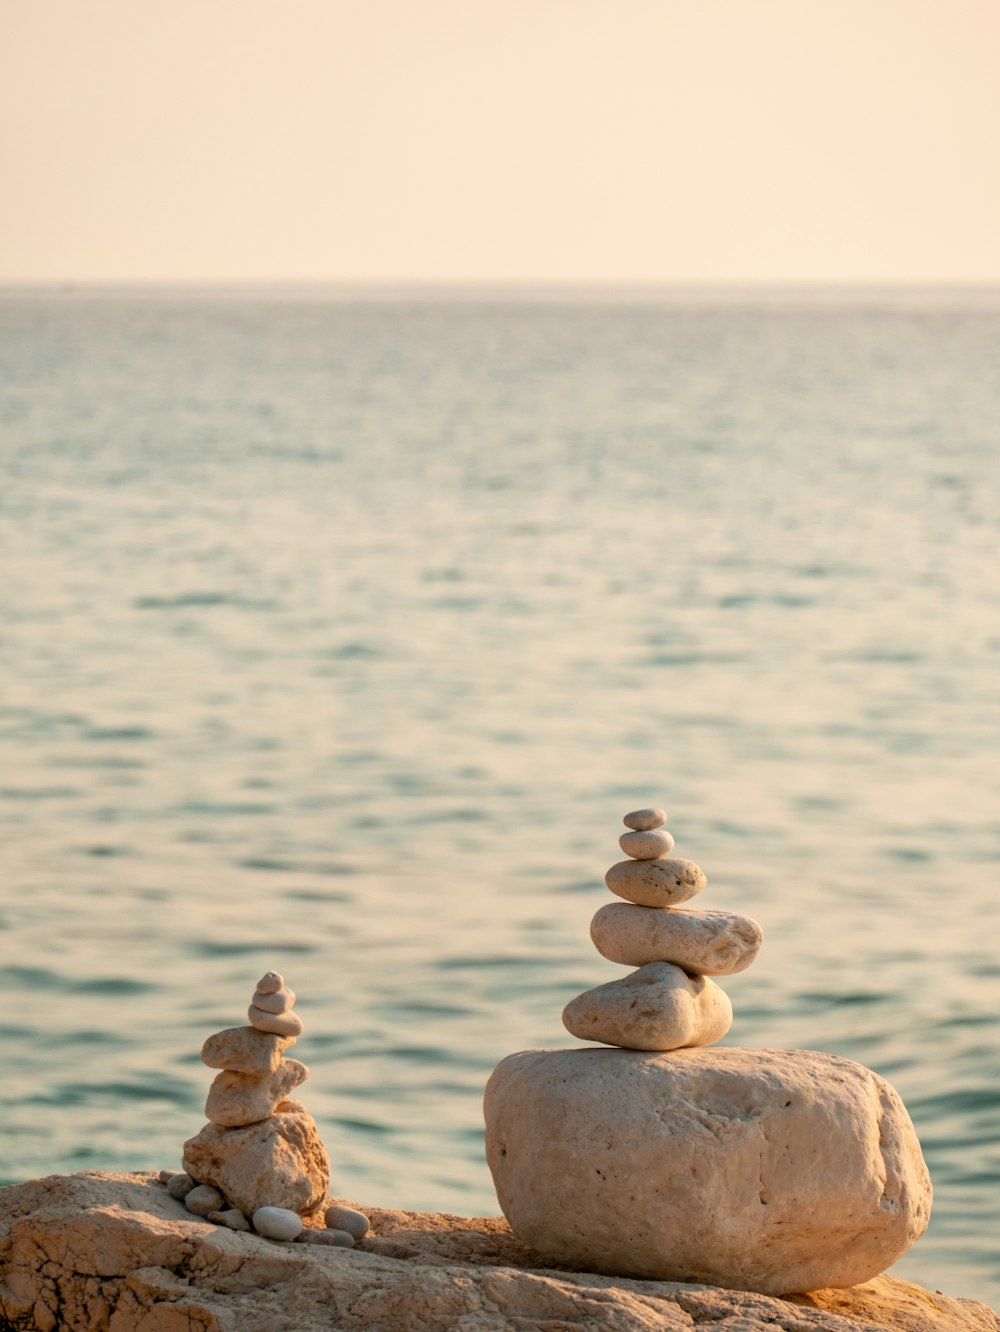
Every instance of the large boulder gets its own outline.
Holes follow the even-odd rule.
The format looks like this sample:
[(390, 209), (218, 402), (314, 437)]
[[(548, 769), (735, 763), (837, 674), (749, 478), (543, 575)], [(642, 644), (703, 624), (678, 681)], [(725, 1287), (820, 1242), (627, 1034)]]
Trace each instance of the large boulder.
[(35, 1181), (0, 1190), (0, 1328), (28, 1332), (327, 1332), (337, 1328), (368, 1332), (546, 1332), (570, 1328), (596, 1332), (885, 1332), (1000, 1332), (1000, 1319), (979, 1302), (951, 1298), (887, 1276), (848, 1291), (821, 1291), (789, 1301), (752, 1293), (675, 1283), (621, 1280), (595, 1274), (539, 1270), (539, 1259), (516, 1240), (503, 1220), (393, 1211), (366, 1206), (374, 1231), (354, 1251), (274, 1241), (213, 1225), (191, 1214), (150, 1174), (108, 1175), (97, 1172)]
[(901, 1100), (883, 1079), (860, 1065), (817, 1051), (722, 1049), (686, 1049), (659, 1055), (624, 1049), (530, 1051), (510, 1056), (496, 1068), (485, 1091), (486, 1149), (501, 1207), (515, 1233), (552, 1263), (624, 1276), (697, 1282), (773, 1294), (852, 1286), (885, 1271), (925, 1231), (932, 1190), (917, 1138)]

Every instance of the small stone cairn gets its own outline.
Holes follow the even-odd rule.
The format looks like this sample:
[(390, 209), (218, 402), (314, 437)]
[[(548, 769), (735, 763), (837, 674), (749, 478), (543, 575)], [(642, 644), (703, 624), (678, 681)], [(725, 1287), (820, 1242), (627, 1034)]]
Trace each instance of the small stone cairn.
[(597, 950), (610, 961), (639, 968), (627, 976), (583, 993), (568, 1004), (563, 1013), (564, 1026), (577, 1037), (627, 1049), (662, 1052), (714, 1043), (727, 1034), (732, 1022), (732, 1007), (726, 994), (710, 977), (740, 972), (752, 963), (762, 945), (763, 931), (753, 919), (724, 911), (696, 911), (677, 907), (702, 891), (708, 880), (699, 866), (688, 860), (670, 858), (675, 839), (664, 829), (667, 813), (657, 807), (628, 812), (619, 845), (630, 858), (611, 867), (604, 880), (611, 891), (626, 901), (599, 908), (591, 924), (591, 936)]
[(205, 1111), (210, 1122), (183, 1146), (183, 1173), (160, 1171), (160, 1182), (195, 1215), (237, 1231), (254, 1231), (270, 1239), (352, 1247), (368, 1231), (368, 1219), (360, 1212), (333, 1203), (324, 1210), (325, 1229), (304, 1225), (303, 1217), (315, 1216), (326, 1199), (330, 1181), (329, 1160), (313, 1119), (302, 1103), (287, 1096), (307, 1079), (309, 1068), (284, 1054), (303, 1031), (303, 1023), (293, 1009), (296, 996), (278, 972), (268, 971), (258, 983), (248, 1011), (250, 1026), (226, 1029), (208, 1037), (201, 1050), (202, 1063), (219, 1071), (209, 1090)]

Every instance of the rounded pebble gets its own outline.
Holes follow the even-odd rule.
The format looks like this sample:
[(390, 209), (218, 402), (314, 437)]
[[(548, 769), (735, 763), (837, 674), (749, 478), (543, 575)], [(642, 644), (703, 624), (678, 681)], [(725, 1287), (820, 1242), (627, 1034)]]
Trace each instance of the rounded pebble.
[(284, 985), (284, 980), (280, 973), (269, 971), (258, 982), (256, 988), (260, 993), (267, 994), (274, 993), (281, 989)]
[(297, 1242), (315, 1245), (324, 1245), (334, 1247), (354, 1248), (355, 1244), (355, 1239), (348, 1231), (340, 1229), (313, 1229), (304, 1229), (297, 1237)]
[(659, 808), (645, 808), (625, 814), (623, 821), (624, 825), (631, 830), (640, 831), (649, 831), (658, 828), (667, 822), (667, 812)]
[(256, 991), (253, 997), (252, 1003), (263, 1011), (275, 1014), (280, 1014), (292, 1008), (294, 1004), (296, 996), (294, 992), (286, 987), (282, 987), (273, 992)]
[(610, 891), (626, 900), (639, 905), (651, 907), (666, 907), (676, 905), (697, 895), (706, 887), (707, 879), (700, 867), (693, 862), (682, 859), (657, 858), (649, 860), (628, 860), (616, 863), (606, 873), (605, 882)]
[(675, 843), (671, 833), (659, 829), (644, 831), (633, 831), (621, 835), (618, 842), (623, 852), (635, 859), (644, 860), (666, 857), (673, 850)]
[(251, 1026), (260, 1031), (279, 1035), (296, 1037), (303, 1032), (303, 1024), (298, 1015), (291, 1011), (278, 1014), (266, 1012), (252, 1003), (248, 1010), (248, 1017)]
[(197, 1182), (189, 1175), (183, 1172), (172, 1174), (166, 1185), (168, 1193), (174, 1198), (181, 1201), (197, 1186)]
[(249, 1232), (251, 1228), (244, 1214), (238, 1209), (234, 1208), (221, 1211), (214, 1211), (208, 1214), (207, 1219), (211, 1222), (222, 1225), (235, 1231)]
[(356, 1240), (362, 1240), (370, 1228), (369, 1218), (359, 1211), (336, 1203), (327, 1208), (324, 1217), (325, 1223), (328, 1228), (335, 1231), (344, 1231), (348, 1233)]
[(166, 1185), (178, 1172), (166, 1170), (160, 1170), (158, 1173), (158, 1179), (160, 1183)]
[(209, 1185), (198, 1185), (189, 1192), (184, 1199), (185, 1205), (189, 1211), (196, 1215), (207, 1218), (209, 1213), (219, 1211), (224, 1208), (225, 1200), (220, 1191)]
[(257, 1209), (253, 1214), (252, 1223), (258, 1234), (271, 1239), (287, 1241), (296, 1239), (303, 1229), (303, 1223), (300, 1216), (289, 1209), (265, 1206)]

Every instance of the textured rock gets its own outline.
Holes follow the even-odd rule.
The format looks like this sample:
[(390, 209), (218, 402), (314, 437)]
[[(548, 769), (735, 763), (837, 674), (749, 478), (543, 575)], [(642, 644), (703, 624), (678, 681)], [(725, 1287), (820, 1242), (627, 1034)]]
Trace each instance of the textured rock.
[(638, 831), (649, 831), (660, 827), (667, 822), (667, 812), (661, 808), (646, 808), (630, 812), (624, 816), (623, 822), (627, 829)]
[(300, 1243), (285, 1246), (197, 1221), (149, 1175), (118, 1176), (86, 1174), (39, 1180), (0, 1191), (0, 1325), (15, 1332), (329, 1332), (336, 1328), (389, 1332), (646, 1332), (879, 1332), (1000, 1332), (1000, 1320), (982, 1304), (934, 1294), (886, 1276), (849, 1291), (817, 1291), (791, 1302), (762, 1295), (666, 1282), (619, 1280), (594, 1274), (540, 1270), (540, 1260), (518, 1241), (501, 1218), (474, 1219), (367, 1208), (378, 1236), (356, 1250), (329, 1250)]
[(353, 1236), (347, 1231), (333, 1228), (319, 1229), (308, 1228), (302, 1231), (297, 1237), (298, 1242), (317, 1245), (353, 1249), (356, 1242)]
[(677, 905), (694, 897), (704, 889), (708, 880), (703, 871), (693, 862), (683, 859), (660, 858), (649, 860), (629, 860), (616, 863), (606, 873), (605, 882), (610, 891), (630, 902), (650, 907), (665, 907)]
[(646, 831), (632, 831), (622, 834), (619, 839), (621, 850), (631, 857), (642, 860), (668, 856), (675, 844), (673, 836), (663, 828)]
[(742, 971), (751, 964), (759, 952), (763, 939), (761, 927), (751, 918), (724, 911), (697, 911), (686, 909), (661, 909), (623, 903), (609, 903), (597, 911), (591, 923), (591, 938), (600, 954), (613, 962), (638, 967), (657, 960), (670, 962), (693, 974), (726, 975)]
[(295, 1059), (282, 1059), (273, 1073), (263, 1077), (237, 1072), (223, 1071), (213, 1080), (205, 1106), (205, 1114), (212, 1123), (225, 1127), (232, 1127), (248, 1125), (270, 1116), (281, 1102), (308, 1077), (309, 1070), (306, 1065)]
[(667, 1051), (709, 1044), (724, 1037), (732, 1022), (732, 1008), (727, 995), (709, 977), (689, 977), (681, 968), (665, 962), (652, 962), (620, 979), (587, 991), (570, 1002), (563, 1011), (563, 1022), (568, 1031), (580, 1039), (598, 1041), (636, 1051)]
[(495, 1070), (486, 1090), (487, 1155), (502, 1209), (519, 1237), (555, 1263), (633, 1276), (705, 1282), (771, 1294), (853, 1285), (877, 1275), (904, 1253), (926, 1228), (930, 1209), (930, 1182), (913, 1128), (897, 1093), (877, 1075), (844, 1059), (809, 1051), (719, 1049), (647, 1055), (627, 1050), (529, 1051), (506, 1058)]
[(213, 1223), (225, 1226), (233, 1230), (244, 1232), (248, 1232), (252, 1229), (247, 1219), (239, 1209), (234, 1208), (209, 1213), (207, 1219)]
[(201, 1059), (208, 1067), (259, 1076), (267, 1075), (275, 1071), (285, 1050), (295, 1042), (292, 1037), (259, 1031), (251, 1027), (228, 1028), (207, 1038), (202, 1047)]
[(329, 1161), (312, 1117), (299, 1102), (283, 1101), (273, 1117), (244, 1127), (224, 1128), (211, 1123), (184, 1145), (183, 1163), (187, 1172), (203, 1183), (211, 1184), (221, 1191), (230, 1204), (249, 1216), (262, 1206), (280, 1207), (304, 1214), (321, 1204), (329, 1187)]

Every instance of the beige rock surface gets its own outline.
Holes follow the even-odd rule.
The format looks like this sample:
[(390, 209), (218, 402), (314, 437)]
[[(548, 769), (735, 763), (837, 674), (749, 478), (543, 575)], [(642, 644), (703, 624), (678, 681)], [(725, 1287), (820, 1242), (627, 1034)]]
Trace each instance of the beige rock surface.
[(849, 1291), (821, 1291), (790, 1301), (697, 1285), (629, 1280), (542, 1268), (539, 1259), (516, 1240), (502, 1218), (474, 1219), (364, 1207), (377, 1234), (354, 1250), (273, 1242), (197, 1220), (153, 1176), (88, 1174), (33, 1181), (0, 1191), (0, 1325), (14, 1332), (324, 1332), (336, 1329), (376, 1332), (685, 1332), (700, 1328), (725, 1332), (1000, 1332), (1000, 1319), (982, 1304), (936, 1295), (911, 1284), (883, 1277)]
[(282, 1059), (272, 1073), (263, 1077), (237, 1072), (223, 1071), (212, 1081), (205, 1107), (205, 1114), (212, 1123), (225, 1127), (245, 1126), (264, 1119), (273, 1113), (279, 1103), (308, 1077), (308, 1067), (296, 1059)]
[(277, 1067), (285, 1050), (295, 1042), (292, 1037), (259, 1031), (248, 1026), (222, 1030), (207, 1038), (202, 1047), (201, 1059), (208, 1067), (261, 1076), (272, 1073)]
[(682, 1047), (707, 1045), (722, 1038), (730, 1028), (733, 1015), (729, 997), (709, 977), (691, 977), (673, 963), (652, 962), (619, 979), (582, 993), (567, 1005), (562, 1015), (565, 1028), (580, 1039), (598, 1041), (636, 1051), (671, 1051)]
[(774, 1294), (857, 1284), (885, 1271), (925, 1230), (930, 1212), (930, 1182), (913, 1128), (897, 1093), (881, 1078), (856, 1063), (814, 1051), (687, 1050), (658, 1055), (616, 1049), (531, 1051), (510, 1056), (498, 1065), (486, 1089), (487, 1156), (503, 1212), (517, 1235), (554, 1263), (638, 1277), (698, 1281)]
[(273, 1117), (242, 1127), (226, 1128), (208, 1123), (197, 1136), (184, 1143), (183, 1169), (202, 1184), (210, 1184), (220, 1190), (229, 1204), (249, 1216), (262, 1206), (275, 1206), (304, 1214), (319, 1205), (326, 1196), (330, 1179), (329, 1160), (312, 1117), (300, 1102), (289, 1100), (282, 1102)]
[(677, 905), (694, 897), (706, 887), (707, 876), (693, 861), (677, 858), (661, 858), (648, 860), (627, 860), (613, 864), (605, 874), (605, 883), (611, 892), (628, 901), (650, 907), (665, 907)]
[(609, 960), (636, 968), (656, 960), (671, 962), (690, 973), (713, 976), (734, 974), (747, 968), (757, 956), (763, 941), (763, 930), (752, 918), (725, 911), (699, 911), (683, 908), (659, 909), (619, 902), (609, 904), (597, 910), (590, 927), (591, 938), (598, 951)]

